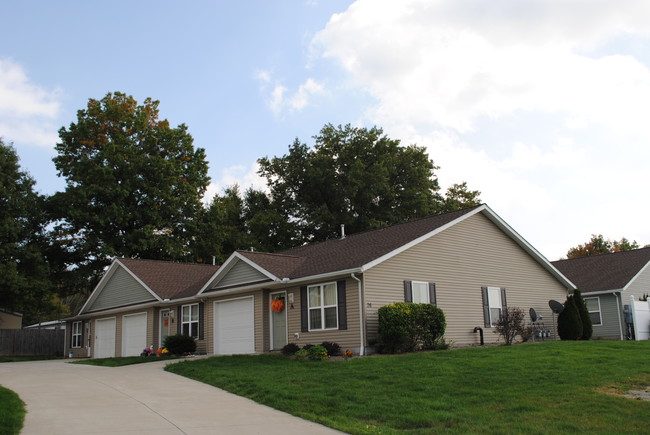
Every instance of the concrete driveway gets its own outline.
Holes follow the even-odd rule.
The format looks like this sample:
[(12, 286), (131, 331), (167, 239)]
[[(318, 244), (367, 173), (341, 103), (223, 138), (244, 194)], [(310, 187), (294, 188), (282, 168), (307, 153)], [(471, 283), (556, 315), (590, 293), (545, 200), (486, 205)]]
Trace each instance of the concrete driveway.
[(15, 391), (27, 405), (27, 414), (22, 434), (269, 434), (333, 434), (340, 433), (320, 425), (309, 422), (202, 383), (163, 371), (165, 361), (112, 368), (72, 364), (62, 360), (42, 361), (0, 364), (0, 385)]

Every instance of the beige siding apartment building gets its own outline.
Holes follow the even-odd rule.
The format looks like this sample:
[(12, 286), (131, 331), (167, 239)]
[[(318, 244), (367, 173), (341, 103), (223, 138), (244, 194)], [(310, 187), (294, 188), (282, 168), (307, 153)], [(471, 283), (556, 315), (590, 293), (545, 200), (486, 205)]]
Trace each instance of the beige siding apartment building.
[(139, 347), (160, 346), (165, 335), (184, 332), (198, 338), (198, 352), (210, 354), (255, 353), (280, 350), (287, 342), (302, 345), (331, 341), (360, 354), (370, 353), (377, 334), (377, 309), (387, 304), (406, 301), (435, 304), (444, 311), (447, 321), (446, 339), (460, 345), (479, 344), (479, 335), (474, 332), (475, 327), (483, 327), (486, 342), (498, 341), (492, 326), (503, 308), (516, 306), (527, 312), (532, 307), (546, 319), (553, 319), (547, 303), (552, 299), (563, 301), (575, 286), (486, 205), (466, 209), (274, 253), (235, 251), (221, 267), (144, 260), (116, 259), (77, 317), (69, 319), (70, 329), (67, 339), (71, 351), (78, 357), (117, 356), (139, 353)]

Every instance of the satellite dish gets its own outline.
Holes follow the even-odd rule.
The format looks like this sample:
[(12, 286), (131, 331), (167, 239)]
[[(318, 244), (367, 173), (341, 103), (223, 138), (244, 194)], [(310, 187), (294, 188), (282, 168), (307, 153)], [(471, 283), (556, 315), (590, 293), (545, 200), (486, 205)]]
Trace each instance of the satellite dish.
[(553, 312), (553, 313), (558, 314), (562, 313), (564, 309), (564, 304), (555, 300), (549, 300), (549, 306)]
[(531, 307), (529, 311), (529, 312), (532, 322), (536, 322), (538, 320), (542, 320), (542, 316), (538, 315), (535, 309)]

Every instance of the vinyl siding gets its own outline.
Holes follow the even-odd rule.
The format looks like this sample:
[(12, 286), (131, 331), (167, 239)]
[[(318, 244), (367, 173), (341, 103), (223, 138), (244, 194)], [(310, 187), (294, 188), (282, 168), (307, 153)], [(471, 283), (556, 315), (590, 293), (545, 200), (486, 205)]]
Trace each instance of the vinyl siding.
[(267, 276), (260, 272), (243, 261), (239, 260), (233, 266), (219, 281), (214, 288), (226, 287), (248, 283), (257, 282), (264, 280), (270, 280)]
[[(593, 338), (610, 339), (620, 339), (621, 335), (619, 320), (619, 315), (617, 305), (617, 299), (615, 295), (610, 294), (594, 296), (590, 296), (587, 294), (583, 294), (583, 299), (599, 297), (601, 314), (601, 325), (593, 325)], [(620, 314), (621, 321), (623, 321), (623, 313)]]
[(138, 303), (150, 301), (154, 301), (155, 297), (150, 293), (127, 272), (122, 267), (118, 267), (115, 271), (104, 288), (92, 304), (86, 311), (93, 311), (106, 309)]
[[(414, 280), (436, 283), (437, 306), (443, 310), (447, 319), (446, 339), (461, 344), (479, 344), (479, 334), (472, 333), (474, 326), (484, 327), (481, 286), (506, 287), (508, 306), (521, 308), (526, 314), (526, 321), (530, 321), (527, 310), (532, 307), (544, 317), (544, 324), (551, 325), (552, 314), (548, 304), (549, 299), (564, 301), (566, 297), (566, 288), (501, 230), (481, 214), (476, 214), (425, 241), (377, 265), (365, 272), (365, 298), (367, 315), (368, 340), (374, 340), (377, 332), (377, 309), (384, 305), (404, 301), (403, 280)], [(495, 342), (500, 337), (493, 333), (493, 328), (484, 328), (485, 342)]]
[[(301, 331), (301, 297), (300, 286), (286, 288), (287, 296), (292, 293), (294, 298), (293, 308), (288, 303), (287, 323), (288, 321), (288, 342), (297, 344), (302, 347), (306, 344), (319, 344), (325, 341), (335, 342), (340, 345), (343, 350), (350, 348), (354, 353), (358, 352), (360, 345), (358, 284), (353, 278), (342, 278), (311, 282), (302, 285), (307, 286), (314, 284), (321, 284), (345, 279), (346, 282), (347, 330), (331, 330), (304, 332)], [(268, 319), (265, 327), (266, 335), (269, 336), (268, 331), (270, 327)], [(294, 335), (299, 333), (299, 339)]]
[(628, 305), (630, 296), (634, 296), (635, 300), (639, 301), (639, 298), (645, 294), (650, 294), (650, 265), (646, 265), (645, 269), (642, 269), (638, 276), (630, 283), (628, 288), (622, 294), (624, 302)]

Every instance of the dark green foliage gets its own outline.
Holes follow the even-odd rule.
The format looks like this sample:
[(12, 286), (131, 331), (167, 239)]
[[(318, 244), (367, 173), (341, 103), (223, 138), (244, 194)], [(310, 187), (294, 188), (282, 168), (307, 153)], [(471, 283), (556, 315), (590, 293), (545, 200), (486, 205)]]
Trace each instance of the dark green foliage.
[(158, 120), (158, 102), (147, 98), (141, 106), (133, 97), (117, 92), (108, 94), (101, 100), (90, 99), (86, 109), (78, 111), (76, 122), (59, 130), (60, 142), (56, 145), (57, 155), (53, 160), (60, 176), (66, 178), (66, 190), (53, 195), (51, 206), (58, 221), (54, 232), (57, 244), (69, 255), (62, 268), (75, 264), (75, 273), (83, 278), (73, 282), (91, 289), (95, 279), (112, 257), (118, 256), (168, 260), (186, 260), (190, 258), (189, 243), (197, 234), (197, 217), (202, 207), (201, 199), (209, 181), (204, 150), (193, 146), (193, 139), (184, 124), (171, 129), (168, 120)]
[(341, 351), (340, 345), (338, 343), (325, 341), (321, 343), (321, 346), (325, 348), (328, 354), (328, 355), (333, 356), (339, 355)]
[(258, 160), (260, 167), (259, 173), (266, 178), (276, 209), (285, 211), (290, 223), (295, 224), (297, 235), (294, 244), (323, 240), (338, 236), (340, 224), (345, 224), (347, 233), (352, 234), (478, 203), (478, 192), (467, 191), (465, 184), (457, 185), (451, 190), (448, 204), (443, 201), (434, 172), (437, 168), (430, 159), (424, 147), (400, 145), (400, 141), (388, 138), (381, 128), (356, 128), (349, 125), (335, 127), (327, 123), (314, 138), (316, 144), (311, 148), (297, 140), (289, 147), (289, 153), (281, 157), (263, 158)]
[(581, 340), (589, 340), (593, 333), (593, 328), (591, 319), (585, 302), (581, 295), (581, 293), (579, 290), (575, 290), (573, 295), (573, 299), (577, 308), (578, 313), (580, 317), (582, 324), (582, 331)]
[(430, 349), (439, 348), (446, 326), (445, 314), (440, 309), (430, 304), (420, 304), (400, 302), (382, 307), (378, 310), (379, 320), (379, 340), (378, 347), (381, 352), (390, 353), (408, 352), (419, 349)]
[(163, 345), (171, 354), (178, 355), (182, 355), (194, 353), (196, 350), (196, 342), (193, 337), (181, 334), (177, 334), (175, 335), (167, 336), (164, 341)]
[(311, 344), (306, 344), (301, 348), (304, 350), (308, 350), (315, 345)]
[(297, 344), (293, 343), (289, 343), (283, 347), (281, 351), (283, 355), (287, 356), (291, 356), (295, 354), (300, 348)]
[(327, 352), (326, 348), (320, 345), (315, 345), (306, 350), (307, 352), (307, 359), (314, 361), (321, 361), (329, 358), (328, 352)]
[(573, 296), (569, 296), (564, 304), (564, 310), (558, 316), (557, 326), (558, 330), (558, 334), (562, 340), (579, 340), (582, 336), (583, 331), (582, 328), (582, 323)]
[(44, 254), (48, 249), (48, 242), (45, 232), (47, 218), (44, 206), (45, 199), (34, 191), (34, 180), (20, 168), (18, 157), (11, 144), (7, 145), (0, 139), (0, 307), (23, 314), (23, 325), (28, 325), (39, 321), (50, 320), (51, 316), (68, 315), (54, 291), (50, 277), (50, 268)]

